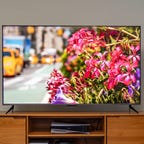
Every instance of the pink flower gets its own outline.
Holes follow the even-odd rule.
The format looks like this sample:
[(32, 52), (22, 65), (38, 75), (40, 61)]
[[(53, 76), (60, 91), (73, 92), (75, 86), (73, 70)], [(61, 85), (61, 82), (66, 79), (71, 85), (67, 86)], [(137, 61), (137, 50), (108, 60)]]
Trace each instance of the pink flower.
[(86, 70), (85, 75), (84, 73), (84, 78), (90, 78), (91, 72), (92, 71)]
[(97, 36), (96, 32), (94, 30), (90, 30), (87, 28), (82, 28), (72, 35), (72, 37), (68, 39), (68, 40), (67, 52), (70, 54), (72, 52), (76, 54), (77, 55), (78, 55), (83, 52), (83, 48), (88, 46), (89, 44), (93, 45), (93, 44), (96, 46), (91, 46), (95, 48), (96, 47), (101, 46), (105, 47), (105, 42), (100, 39), (103, 39), (103, 37), (101, 37)]
[[(106, 84), (108, 89), (113, 88), (119, 83), (122, 83), (126, 85), (127, 87), (130, 84), (135, 83), (136, 79), (134, 74), (134, 70), (138, 65), (138, 61), (136, 60), (135, 62), (135, 58), (134, 55), (132, 56), (128, 56), (128, 58), (124, 53), (120, 47), (116, 47), (111, 53), (111, 59), (109, 63), (108, 65), (107, 63), (108, 69), (108, 75), (109, 77), (107, 83), (104, 84)], [(131, 48), (133, 52), (133, 54), (134, 54), (137, 56), (135, 52), (139, 50), (139, 47), (134, 48), (133, 45)], [(133, 63), (131, 63), (131, 61), (133, 58)], [(102, 68), (104, 71), (103, 66), (103, 64), (101, 68)]]
[(111, 77), (105, 82), (104, 83), (107, 87), (108, 90), (113, 89), (116, 85), (117, 84), (114, 77)]
[(49, 99), (50, 103), (52, 99), (53, 100), (56, 94), (58, 89), (61, 88), (63, 90), (64, 94), (72, 93), (71, 92), (71, 90), (72, 88), (69, 82), (69, 79), (64, 77), (62, 74), (55, 69), (54, 68), (53, 72), (52, 72), (50, 77), (47, 81), (47, 87), (46, 87), (48, 91), (51, 96), (50, 101)]
[(133, 83), (135, 83), (136, 79), (134, 74), (125, 73), (123, 74), (119, 74), (116, 78), (117, 82), (120, 82), (126, 85), (127, 86)]
[(132, 52), (132, 53), (133, 54), (128, 56), (128, 60), (130, 61), (134, 68), (138, 67), (140, 59), (140, 57), (138, 53), (140, 49), (140, 46), (139, 45), (135, 47), (133, 46), (130, 47)]
[(100, 76), (100, 70), (97, 68), (96, 67), (92, 73), (91, 77), (92, 79), (97, 78)]

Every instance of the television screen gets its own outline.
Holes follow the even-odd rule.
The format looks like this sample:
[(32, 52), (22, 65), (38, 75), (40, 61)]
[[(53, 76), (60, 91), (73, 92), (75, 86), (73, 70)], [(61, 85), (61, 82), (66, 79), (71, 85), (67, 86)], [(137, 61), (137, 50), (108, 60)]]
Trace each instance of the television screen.
[(3, 104), (79, 104), (140, 104), (141, 75), (140, 68), (141, 56), (140, 58), (141, 50), (141, 26), (99, 26), (95, 25), (85, 26), (73, 25), (69, 26), (47, 25), (5, 25), (1, 28), (3, 29), (2, 38), (3, 42), (2, 47), (3, 83)]

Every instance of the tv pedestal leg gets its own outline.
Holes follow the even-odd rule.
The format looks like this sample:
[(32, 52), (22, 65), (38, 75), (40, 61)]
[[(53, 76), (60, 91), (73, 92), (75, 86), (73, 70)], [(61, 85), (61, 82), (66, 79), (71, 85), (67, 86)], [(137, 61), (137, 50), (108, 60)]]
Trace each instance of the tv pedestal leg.
[(131, 109), (132, 110), (137, 113), (140, 113), (133, 107), (131, 106), (133, 105), (129, 105), (129, 114)]
[(6, 114), (10, 112), (11, 110), (13, 114), (14, 109), (14, 105), (12, 105), (8, 110), (6, 113)]

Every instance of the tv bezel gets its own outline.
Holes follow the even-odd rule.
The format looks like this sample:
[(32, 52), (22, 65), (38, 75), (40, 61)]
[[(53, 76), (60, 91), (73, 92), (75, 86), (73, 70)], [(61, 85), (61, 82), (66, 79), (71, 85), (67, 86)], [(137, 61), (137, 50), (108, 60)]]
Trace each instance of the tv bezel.
[(31, 26), (37, 27), (39, 26), (48, 27), (46, 26), (51, 27), (87, 27), (91, 26), (89, 27), (96, 26), (102, 27), (104, 26), (109, 27), (107, 26), (114, 27), (139, 27), (140, 29), (140, 99), (139, 103), (133, 103), (135, 104), (129, 103), (113, 103), (115, 104), (109, 103), (104, 103), (96, 104), (98, 103), (92, 104), (58, 104), (42, 103), (5, 103), (4, 100), (4, 86), (3, 82), (4, 84), (3, 78), (4, 80), (3, 73), (3, 56), (1, 57), (2, 67), (2, 105), (22, 105), (20, 106), (25, 105), (40, 105), (40, 106), (44, 105), (52, 107), (59, 106), (57, 107), (61, 106), (64, 107), (66, 106), (71, 107), (88, 106), (105, 105), (103, 106), (109, 105), (107, 106), (112, 105), (141, 105), (142, 98), (141, 93), (141, 84), (142, 86), (141, 79), (142, 79), (141, 72), (141, 66), (142, 68), (141, 63), (142, 63), (141, 54), (142, 49), (141, 48), (141, 43), (142, 39), (141, 36), (142, 30), (141, 25), (109, 25), (111, 24), (107, 25), (81, 25), (83, 24), (79, 25), (57, 25), (59, 24), (55, 25), (48, 25), (44, 24), (40, 25), (32, 24), (34, 25), (30, 24), (31, 25), (27, 24), (21, 25), (15, 24), (17, 25), (10, 24), (8, 25), (2, 25), (2, 45), (1, 54), (3, 51), (3, 27), (10, 26), (24, 26), (22, 27)]

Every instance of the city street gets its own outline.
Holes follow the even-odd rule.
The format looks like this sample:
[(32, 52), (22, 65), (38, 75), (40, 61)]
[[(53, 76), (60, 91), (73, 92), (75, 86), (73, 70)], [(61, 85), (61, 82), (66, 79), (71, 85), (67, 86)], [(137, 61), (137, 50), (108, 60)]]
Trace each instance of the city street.
[(32, 65), (28, 68), (24, 69), (21, 75), (18, 75), (14, 77), (6, 78), (2, 78), (4, 79), (3, 84), (4, 89), (5, 89), (3, 94), (4, 96), (4, 103), (7, 104), (11, 104), (11, 103), (15, 104), (26, 103), (33, 104), (48, 103), (48, 99), (49, 95), (47, 94), (46, 87), (46, 82), (51, 73), (54, 68), (59, 69), (61, 64), (59, 63), (58, 63), (54, 65), (53, 64), (49, 65), (51, 64), (41, 65), (43, 64)]

